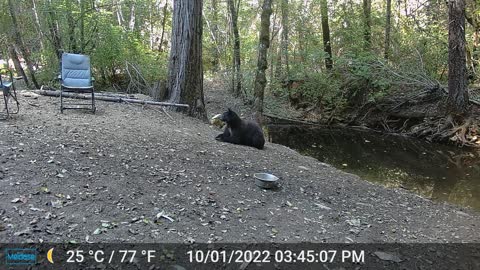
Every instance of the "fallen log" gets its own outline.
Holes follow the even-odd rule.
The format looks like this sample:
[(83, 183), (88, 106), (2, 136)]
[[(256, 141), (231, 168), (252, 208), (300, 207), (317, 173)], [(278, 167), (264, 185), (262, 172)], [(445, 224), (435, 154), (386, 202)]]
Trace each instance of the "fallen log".
[[(110, 102), (115, 102), (120, 103), (124, 102), (128, 103), (132, 103), (148, 105), (165, 106), (180, 107), (185, 108), (189, 108), (189, 105), (185, 104), (180, 104), (164, 102), (160, 102), (145, 100), (128, 98), (118, 97), (99, 95), (95, 95), (95, 100), (100, 100)], [(62, 96), (67, 98), (86, 99), (91, 99), (91, 95), (86, 95), (70, 92), (62, 92)], [(56, 97), (60, 97), (60, 91), (48, 90), (33, 90), (34, 93), (46, 96)]]

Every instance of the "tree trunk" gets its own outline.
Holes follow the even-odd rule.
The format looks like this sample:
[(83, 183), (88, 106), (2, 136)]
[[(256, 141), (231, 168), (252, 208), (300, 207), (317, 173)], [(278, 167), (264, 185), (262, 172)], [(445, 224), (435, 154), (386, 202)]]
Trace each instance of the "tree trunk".
[(129, 25), (129, 29), (132, 33), (135, 29), (136, 20), (135, 7), (135, 2), (133, 2), (130, 8), (130, 16)]
[(115, 1), (114, 4), (116, 7), (116, 14), (118, 25), (121, 27), (123, 27), (124, 21), (123, 13), (121, 5), (121, 1)]
[(52, 44), (55, 54), (57, 57), (60, 62), (61, 56), (61, 38), (60, 40), (58, 21), (56, 15), (54, 11), (52, 11), (53, 7), (52, 8), (51, 0), (49, 0), (45, 3), (47, 3), (48, 17), (48, 23), (49, 31), (51, 36), (50, 40)]
[(268, 62), (267, 61), (267, 53), (269, 46), (269, 38), (270, 18), (272, 11), (272, 0), (264, 0), (262, 8), (261, 19), (261, 23), (259, 37), (258, 57), (257, 68), (254, 86), (254, 106), (255, 116), (258, 123), (262, 125), (263, 119), (263, 109), (264, 91), (267, 84), (265, 70), (266, 72)]
[(385, 34), (384, 57), (387, 61), (389, 59), (390, 45), (391, 24), (391, 0), (387, 0), (386, 5), (386, 19)]
[(80, 0), (80, 53), (82, 53), (82, 55), (85, 51), (85, 5), (84, 0)]
[(36, 2), (35, 0), (32, 0), (32, 8), (34, 16), (35, 26), (38, 33), (40, 37), (40, 46), (43, 51), (44, 48), (44, 36), (45, 36), (42, 30), (42, 29), (38, 13)]
[(213, 49), (212, 50), (212, 57), (213, 57), (212, 61), (213, 71), (218, 71), (219, 69), (219, 60), (220, 54), (219, 50), (218, 37), (218, 9), (217, 0), (212, 0), (212, 15), (213, 15), (211, 27), (212, 37), (212, 41), (214, 45)]
[(363, 0), (364, 23), (364, 45), (365, 51), (370, 51), (371, 47), (371, 0)]
[[(271, 57), (270, 66), (270, 71), (271, 75), (272, 73), (274, 74), (274, 78), (279, 82), (283, 80), (282, 76), (284, 72), (283, 73), (282, 62), (282, 50), (281, 46), (282, 44), (281, 40), (276, 43), (279, 45), (275, 46), (274, 40), (276, 39), (271, 39), (270, 54), (271, 54), (270, 59)], [(281, 39), (281, 36), (279, 36), (279, 39)]]
[(169, 62), (169, 74), (168, 81), (169, 101), (173, 103), (184, 103), (189, 105), (188, 115), (197, 117), (206, 121), (207, 117), (204, 100), (203, 87), (202, 48), (202, 10), (203, 0), (197, 0), (195, 1), (174, 1), (174, 6), (172, 26), (172, 44)]
[(323, 40), (324, 50), (327, 55), (325, 59), (325, 65), (326, 69), (331, 70), (333, 67), (332, 53), (330, 35), (329, 23), (328, 10), (328, 5), (327, 0), (321, 0), (321, 16), (322, 26)]
[(26, 86), (30, 88), (30, 83), (28, 78), (18, 58), (18, 55), (13, 45), (9, 45), (8, 48), (9, 54), (14, 64), (15, 69), (19, 75), (20, 74), (23, 78), (24, 82), (25, 82)]
[(281, 57), (282, 65), (282, 80), (286, 82), (289, 78), (289, 54), (288, 50), (289, 38), (289, 16), (288, 12), (289, 8), (289, 1), (287, 0), (282, 0), (281, 6), (282, 18), (282, 37), (281, 41), (282, 45), (281, 44), (282, 50), (282, 59)]
[(479, 53), (480, 55), (479, 48), (479, 35), (480, 29), (475, 29), (475, 31), (473, 35), (472, 55), (472, 59), (473, 73), (476, 74), (479, 60)]
[(77, 44), (75, 34), (76, 23), (73, 17), (72, 6), (71, 0), (67, 0), (67, 15), (66, 13), (67, 19), (68, 30), (69, 46), (69, 51), (74, 53), (78, 53)]
[(467, 89), (466, 70), (465, 39), (465, 0), (451, 0), (448, 2), (449, 12), (449, 61), (448, 84), (449, 92), (447, 102), (447, 109), (450, 114), (457, 115), (462, 115), (466, 113), (468, 109), (469, 98)]
[(163, 8), (162, 28), (162, 30), (159, 45), (159, 51), (162, 52), (163, 52), (163, 42), (165, 30), (166, 21), (167, 17), (167, 11), (168, 1), (165, 1), (165, 4)]
[(10, 15), (12, 20), (12, 24), (14, 33), (14, 39), (16, 44), (20, 50), (28, 68), (31, 81), (33, 83), (34, 87), (38, 89), (39, 85), (36, 80), (35, 76), (34, 67), (33, 63), (30, 58), (30, 54), (25, 45), (23, 42), (22, 38), (21, 33), (18, 27), (15, 8), (12, 0), (8, 0), (9, 10)]
[[(232, 19), (231, 21), (234, 37), (234, 41), (233, 66), (232, 91), (236, 97), (241, 95), (242, 83), (241, 65), (240, 44), (240, 40), (237, 22), (238, 22), (238, 10), (235, 6), (234, 0), (228, 0), (228, 4)], [(237, 4), (237, 8), (238, 6), (240, 4)]]

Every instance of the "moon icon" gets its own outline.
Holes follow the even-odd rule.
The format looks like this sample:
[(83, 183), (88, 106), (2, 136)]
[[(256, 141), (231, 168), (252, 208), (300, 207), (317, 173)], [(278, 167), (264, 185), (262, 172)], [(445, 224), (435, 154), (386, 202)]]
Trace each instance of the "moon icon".
[(53, 259), (52, 257), (54, 248), (50, 248), (52, 249), (48, 250), (47, 255), (47, 260), (52, 264), (54, 264)]

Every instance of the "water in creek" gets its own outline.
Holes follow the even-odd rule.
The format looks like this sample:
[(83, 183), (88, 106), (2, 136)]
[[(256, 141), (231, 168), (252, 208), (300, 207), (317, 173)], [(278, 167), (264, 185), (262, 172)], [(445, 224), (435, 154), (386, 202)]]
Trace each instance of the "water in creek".
[(392, 135), (387, 135), (364, 130), (341, 128), (320, 128), (286, 125), (272, 125), (268, 127), (269, 141), (290, 147), (305, 155), (311, 156), (321, 161), (332, 165), (340, 169), (357, 175), (366, 180), (384, 185), (388, 187), (399, 187), (407, 189), (434, 200), (444, 201), (463, 206), (468, 206), (480, 211), (480, 152), (442, 145), (428, 143), (421, 140)]

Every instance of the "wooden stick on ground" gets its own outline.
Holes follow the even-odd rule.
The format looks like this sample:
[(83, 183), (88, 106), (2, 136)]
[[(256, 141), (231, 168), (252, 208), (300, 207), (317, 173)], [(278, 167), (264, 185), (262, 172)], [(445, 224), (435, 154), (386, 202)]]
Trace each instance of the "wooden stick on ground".
[[(124, 102), (140, 104), (148, 105), (165, 106), (180, 107), (185, 108), (189, 108), (189, 105), (185, 104), (180, 104), (164, 102), (159, 102), (146, 100), (126, 98), (120, 97), (104, 96), (100, 95), (95, 97), (95, 99), (110, 102), (117, 102), (119, 103)], [(46, 90), (33, 90), (34, 93), (46, 96), (56, 97), (60, 97), (60, 91)], [(91, 95), (86, 95), (70, 92), (65, 92), (61, 95), (68, 98), (85, 99), (91, 99)]]

